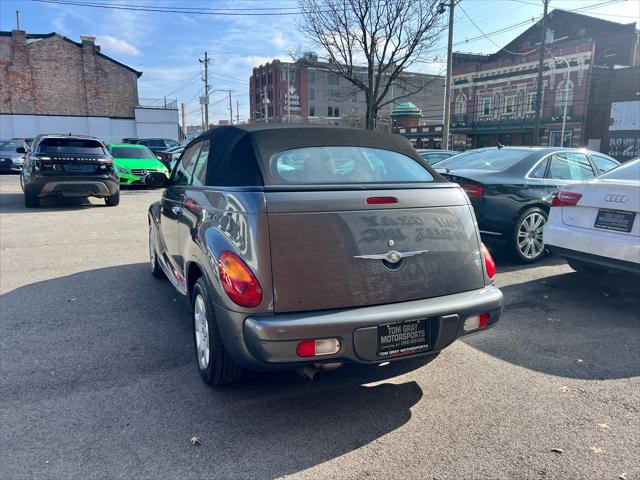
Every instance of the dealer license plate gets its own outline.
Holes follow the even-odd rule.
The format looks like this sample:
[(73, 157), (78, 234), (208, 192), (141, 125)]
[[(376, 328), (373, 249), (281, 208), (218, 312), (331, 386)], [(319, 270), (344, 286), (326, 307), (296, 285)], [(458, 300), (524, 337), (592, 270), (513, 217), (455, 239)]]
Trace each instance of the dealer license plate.
[(429, 350), (429, 323), (428, 319), (416, 320), (390, 324), (380, 325), (377, 328), (378, 343), (377, 348), (377, 357), (389, 357), (414, 354)]
[(596, 228), (615, 231), (626, 232), (631, 232), (636, 213), (622, 210), (604, 209), (599, 209), (594, 226)]

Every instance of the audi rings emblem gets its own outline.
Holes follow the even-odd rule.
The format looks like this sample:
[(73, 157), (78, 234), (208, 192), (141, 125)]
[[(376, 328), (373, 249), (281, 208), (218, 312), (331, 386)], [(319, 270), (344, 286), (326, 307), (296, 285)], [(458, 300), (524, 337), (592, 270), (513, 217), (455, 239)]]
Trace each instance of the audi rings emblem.
[(621, 203), (625, 203), (629, 200), (627, 195), (613, 194), (607, 194), (604, 198), (605, 202)]

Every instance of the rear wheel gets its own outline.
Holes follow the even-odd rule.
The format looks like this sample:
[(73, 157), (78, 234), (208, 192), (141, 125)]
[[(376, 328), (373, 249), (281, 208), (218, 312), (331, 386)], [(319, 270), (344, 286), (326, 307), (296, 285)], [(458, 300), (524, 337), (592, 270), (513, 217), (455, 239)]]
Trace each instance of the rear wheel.
[(106, 206), (111, 207), (119, 205), (120, 199), (120, 191), (118, 190), (115, 194), (105, 198), (105, 200)]
[(581, 274), (588, 275), (602, 275), (608, 272), (606, 268), (593, 265), (585, 263), (575, 260), (568, 260), (567, 262), (572, 269), (577, 272)]
[(35, 208), (39, 206), (39, 198), (34, 194), (26, 190), (24, 192), (24, 197), (25, 207), (28, 208)]
[(218, 386), (234, 383), (240, 378), (242, 370), (230, 357), (225, 349), (218, 331), (217, 322), (204, 278), (200, 277), (195, 284), (192, 295), (194, 331), (194, 343), (198, 367), (203, 381), (209, 385)]
[(517, 219), (512, 239), (512, 246), (513, 252), (518, 260), (523, 263), (532, 263), (540, 259), (544, 254), (545, 250), (543, 242), (543, 230), (547, 220), (547, 212), (540, 208), (536, 207), (525, 210)]

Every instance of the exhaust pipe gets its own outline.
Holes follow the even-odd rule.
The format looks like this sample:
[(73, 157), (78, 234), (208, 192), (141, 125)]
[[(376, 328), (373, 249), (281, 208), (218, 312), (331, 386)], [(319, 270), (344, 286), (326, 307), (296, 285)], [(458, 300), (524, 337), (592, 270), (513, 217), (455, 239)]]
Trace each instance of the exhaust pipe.
[(332, 363), (322, 363), (316, 362), (312, 366), (308, 366), (295, 370), (299, 375), (312, 381), (316, 381), (320, 379), (320, 374), (323, 372), (334, 371), (341, 367), (344, 364), (340, 362)]

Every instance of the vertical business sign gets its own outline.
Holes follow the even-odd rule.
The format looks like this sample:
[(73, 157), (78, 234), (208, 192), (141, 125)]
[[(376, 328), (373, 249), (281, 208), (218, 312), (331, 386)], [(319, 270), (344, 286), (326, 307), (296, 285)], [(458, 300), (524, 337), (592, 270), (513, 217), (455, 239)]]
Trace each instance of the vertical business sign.
[(289, 84), (287, 94), (285, 97), (285, 104), (284, 108), (285, 112), (290, 112), (293, 114), (299, 114), (301, 111), (300, 101), (300, 97), (297, 92), (296, 88), (291, 84)]

